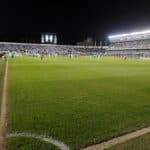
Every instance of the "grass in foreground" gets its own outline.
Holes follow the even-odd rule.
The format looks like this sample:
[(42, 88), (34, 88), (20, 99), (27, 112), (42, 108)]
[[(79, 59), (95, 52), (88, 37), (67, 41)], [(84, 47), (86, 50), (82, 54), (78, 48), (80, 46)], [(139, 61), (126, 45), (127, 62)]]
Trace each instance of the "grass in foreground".
[(55, 146), (45, 142), (35, 139), (31, 138), (27, 138), (23, 137), (19, 138), (18, 137), (16, 138), (8, 138), (7, 143), (7, 150), (61, 150)]
[(1, 107), (1, 103), (2, 93), (3, 85), (4, 71), (4, 63), (2, 59), (0, 59), (0, 105)]
[(120, 144), (109, 149), (106, 150), (149, 150), (150, 148), (150, 134), (146, 134), (146, 135), (140, 137), (129, 141), (122, 144)]
[(45, 134), (53, 137), (67, 144), (72, 149), (77, 149), (86, 145), (92, 144), (119, 134), (133, 130), (144, 126), (150, 124), (150, 69), (150, 61), (142, 60), (126, 60), (128, 61), (109, 59), (99, 59), (79, 58), (75, 59), (61, 58), (48, 58), (41, 62), (39, 58), (14, 58), (9, 61), (9, 71), (10, 99), (9, 132), (24, 132), (41, 134)]

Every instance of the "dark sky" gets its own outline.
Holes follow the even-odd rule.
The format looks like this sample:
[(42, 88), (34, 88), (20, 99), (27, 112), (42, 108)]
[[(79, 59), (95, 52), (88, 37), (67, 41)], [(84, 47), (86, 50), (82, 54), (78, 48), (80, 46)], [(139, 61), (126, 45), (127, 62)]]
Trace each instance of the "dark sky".
[(130, 0), (111, 0), (113, 1), (105, 0), (65, 0), (27, 0), (6, 0), (0, 4), (0, 41), (14, 41), (23, 42), (27, 40), (34, 42), (38, 42), (38, 39), (40, 39), (40, 32), (52, 32), (57, 33), (59, 39), (59, 43), (70, 44), (74, 44), (78, 41), (84, 40), (87, 37), (91, 37), (98, 41), (103, 40), (110, 34), (127, 32), (146, 29), (150, 29), (150, 2), (142, 0), (138, 1)]

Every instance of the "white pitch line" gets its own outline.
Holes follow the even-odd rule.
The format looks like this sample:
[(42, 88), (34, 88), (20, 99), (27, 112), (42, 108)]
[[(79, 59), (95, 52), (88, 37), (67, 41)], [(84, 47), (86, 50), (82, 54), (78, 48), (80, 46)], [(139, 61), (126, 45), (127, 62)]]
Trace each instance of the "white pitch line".
[(109, 148), (118, 144), (120, 144), (135, 138), (142, 136), (142, 135), (150, 133), (150, 127), (146, 127), (148, 128), (143, 128), (127, 134), (114, 138), (105, 142), (103, 142), (99, 144), (92, 145), (88, 147), (81, 149), (82, 150), (103, 150), (107, 148)]
[(5, 150), (6, 148), (6, 140), (5, 142), (6, 135), (7, 125), (7, 121), (8, 107), (7, 109), (8, 105), (7, 92), (7, 84), (8, 68), (8, 61), (6, 61), (5, 71), (3, 85), (2, 99), (1, 106), (0, 122), (0, 150)]
[(29, 133), (11, 133), (7, 135), (7, 138), (12, 137), (23, 137), (32, 138), (39, 139), (39, 140), (47, 142), (56, 146), (60, 148), (60, 150), (70, 150), (69, 147), (65, 144), (64, 143), (52, 138), (53, 137), (47, 137), (49, 136), (35, 134)]

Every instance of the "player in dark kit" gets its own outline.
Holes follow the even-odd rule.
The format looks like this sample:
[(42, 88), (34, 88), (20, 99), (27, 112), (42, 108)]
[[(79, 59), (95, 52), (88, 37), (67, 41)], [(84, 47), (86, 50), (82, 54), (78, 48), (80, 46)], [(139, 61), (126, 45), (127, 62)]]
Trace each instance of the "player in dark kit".
[(41, 55), (41, 60), (43, 60), (44, 56), (44, 54)]

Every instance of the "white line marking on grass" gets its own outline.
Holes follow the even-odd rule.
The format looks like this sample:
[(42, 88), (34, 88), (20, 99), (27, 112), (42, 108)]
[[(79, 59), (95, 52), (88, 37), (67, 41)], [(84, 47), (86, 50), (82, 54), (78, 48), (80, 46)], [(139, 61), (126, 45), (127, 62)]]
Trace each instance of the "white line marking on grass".
[(146, 128), (140, 129), (130, 133), (117, 137), (107, 141), (103, 142), (102, 143), (93, 145), (86, 148), (80, 149), (83, 150), (103, 150), (107, 148), (109, 148), (118, 144), (120, 144), (130, 140), (141, 136), (145, 134), (150, 133), (150, 127), (148, 127)]
[(1, 107), (0, 122), (0, 150), (5, 150), (6, 148), (6, 141), (5, 138), (6, 140), (7, 125), (7, 121), (8, 109), (8, 105), (7, 90), (7, 86), (8, 82), (7, 84), (8, 69), (8, 61), (6, 61), (5, 71), (3, 85), (2, 99), (1, 103)]
[(7, 138), (12, 137), (25, 137), (39, 139), (39, 140), (47, 142), (52, 144), (60, 148), (60, 150), (70, 150), (68, 146), (65, 144), (64, 143), (52, 138), (53, 137), (47, 137), (49, 136), (35, 134), (29, 133), (11, 133), (7, 135)]

